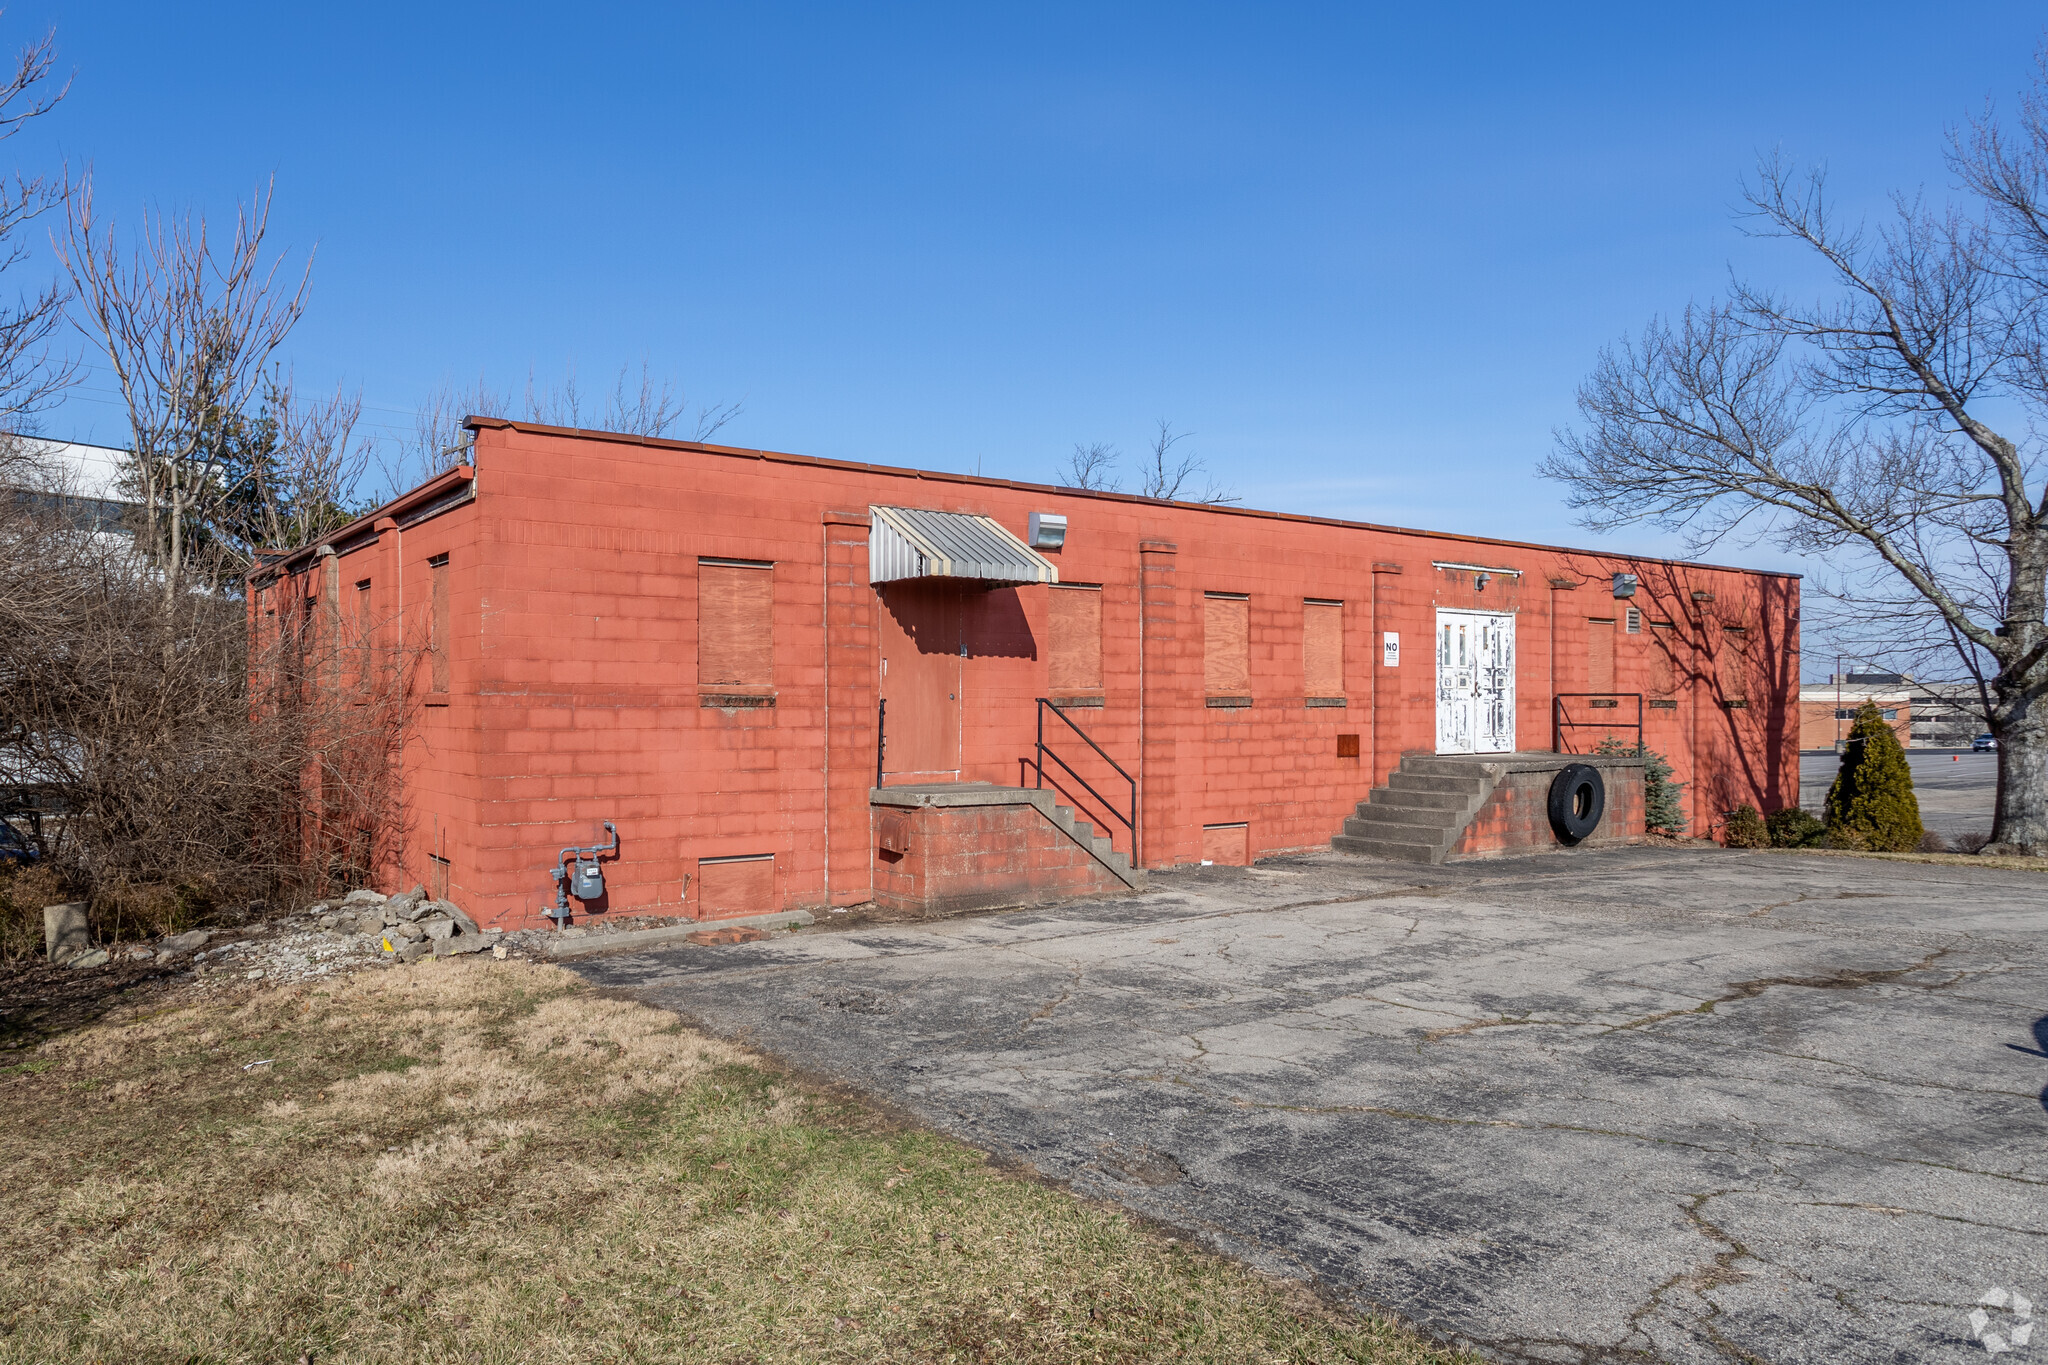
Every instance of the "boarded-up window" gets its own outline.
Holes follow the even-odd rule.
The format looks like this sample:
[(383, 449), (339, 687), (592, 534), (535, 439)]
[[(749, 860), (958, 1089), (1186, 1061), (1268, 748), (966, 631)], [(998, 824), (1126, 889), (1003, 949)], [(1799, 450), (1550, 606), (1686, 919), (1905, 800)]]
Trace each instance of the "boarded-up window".
[(1054, 693), (1095, 691), (1102, 688), (1102, 594), (1099, 586), (1063, 585), (1050, 588), (1048, 603), (1049, 621), (1049, 686)]
[(1341, 698), (1344, 694), (1343, 650), (1343, 605), (1338, 601), (1308, 599), (1304, 602), (1303, 659), (1306, 696), (1310, 698)]
[(1731, 700), (1747, 698), (1749, 689), (1748, 633), (1744, 627), (1725, 627), (1722, 632), (1718, 661), (1722, 696)]
[(450, 610), (449, 558), (444, 554), (432, 557), (428, 560), (431, 577), (431, 625), (432, 691), (439, 693), (450, 691)]
[(1595, 694), (1611, 693), (1615, 685), (1614, 652), (1614, 620), (1589, 619), (1587, 623), (1588, 691)]
[(697, 888), (698, 918), (705, 919), (767, 913), (781, 908), (775, 902), (776, 888), (774, 855), (759, 855), (699, 860)]
[(1249, 696), (1248, 641), (1248, 598), (1242, 594), (1212, 594), (1205, 594), (1204, 640), (1205, 688), (1210, 695)]
[(365, 579), (355, 583), (353, 619), (349, 644), (356, 651), (355, 669), (356, 681), (359, 686), (367, 687), (372, 679), (372, 663), (374, 652), (371, 648), (372, 623), (371, 606), (371, 580)]
[(699, 560), (699, 594), (698, 685), (767, 691), (773, 685), (773, 566), (769, 563), (723, 560)]

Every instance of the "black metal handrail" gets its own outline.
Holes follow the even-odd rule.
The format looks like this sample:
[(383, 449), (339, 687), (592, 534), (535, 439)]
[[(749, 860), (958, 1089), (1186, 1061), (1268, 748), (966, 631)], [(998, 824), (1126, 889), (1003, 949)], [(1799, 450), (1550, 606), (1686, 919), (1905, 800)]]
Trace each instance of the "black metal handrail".
[[(1554, 751), (1561, 753), (1577, 752), (1565, 747), (1564, 730), (1577, 728), (1634, 729), (1636, 736), (1636, 749), (1642, 750), (1644, 703), (1643, 693), (1608, 693), (1553, 694)], [(1632, 724), (1618, 720), (1592, 720), (1576, 721), (1569, 719), (1565, 702), (1574, 700), (1611, 701), (1618, 704), (1622, 699), (1633, 699), (1636, 705), (1636, 718)]]
[(875, 788), (880, 789), (884, 784), (884, 763), (886, 748), (886, 698), (878, 699), (876, 774)]
[[(1044, 761), (1048, 756), (1096, 800), (1104, 812), (1127, 827), (1131, 844), (1130, 855), (1133, 865), (1137, 864), (1138, 790), (1136, 780), (1049, 698), (1039, 697), (1037, 701), (1037, 725), (1035, 775), (1035, 787), (1042, 790), (1045, 784)], [(1044, 738), (1044, 717), (1048, 708), (1056, 716), (1130, 785), (1130, 801), (1128, 818), (1066, 761), (1049, 748)]]

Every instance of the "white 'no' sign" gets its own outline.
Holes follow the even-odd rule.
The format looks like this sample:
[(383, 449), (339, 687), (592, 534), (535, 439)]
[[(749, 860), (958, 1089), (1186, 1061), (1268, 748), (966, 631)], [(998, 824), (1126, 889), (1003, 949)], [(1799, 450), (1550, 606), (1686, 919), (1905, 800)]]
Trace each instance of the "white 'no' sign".
[(1383, 666), (1392, 668), (1399, 666), (1400, 640), (1398, 632), (1383, 632)]

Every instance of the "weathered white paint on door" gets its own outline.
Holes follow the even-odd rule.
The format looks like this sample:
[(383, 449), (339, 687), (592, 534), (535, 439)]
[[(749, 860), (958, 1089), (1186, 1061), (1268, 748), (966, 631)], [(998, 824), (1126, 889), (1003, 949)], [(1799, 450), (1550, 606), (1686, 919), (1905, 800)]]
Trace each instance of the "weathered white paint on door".
[(1515, 616), (1508, 614), (1439, 610), (1437, 614), (1437, 753), (1508, 753), (1515, 749)]

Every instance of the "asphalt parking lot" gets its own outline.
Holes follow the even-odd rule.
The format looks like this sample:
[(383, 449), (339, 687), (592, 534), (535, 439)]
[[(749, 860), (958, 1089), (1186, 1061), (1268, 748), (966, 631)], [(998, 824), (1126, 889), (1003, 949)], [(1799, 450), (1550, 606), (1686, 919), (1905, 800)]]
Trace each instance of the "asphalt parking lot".
[(2048, 1306), (2048, 875), (1790, 853), (1631, 849), (1417, 869), (1332, 855), (1158, 875), (1145, 895), (909, 926), (801, 933), (736, 947), (675, 949), (584, 960), (577, 971), (902, 1105), (961, 1138), (1175, 1225), (1273, 1272), (1306, 1277), (1500, 1359), (1558, 1361), (1960, 1361), (1985, 1357), (1969, 1314), (1989, 1290), (2007, 1290), (1982, 1330), (2011, 1332), (2013, 1292)]
[[(1908, 750), (1908, 757), (1924, 827), (1951, 839), (1962, 834), (1990, 835), (1996, 794), (1997, 754), (1950, 750)], [(1801, 806), (1818, 816), (1823, 813), (1827, 791), (1839, 767), (1839, 757), (1830, 751), (1803, 751), (1801, 758)]]

